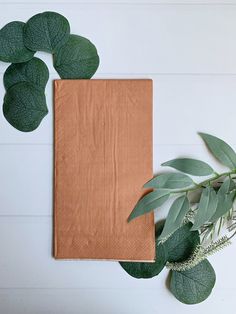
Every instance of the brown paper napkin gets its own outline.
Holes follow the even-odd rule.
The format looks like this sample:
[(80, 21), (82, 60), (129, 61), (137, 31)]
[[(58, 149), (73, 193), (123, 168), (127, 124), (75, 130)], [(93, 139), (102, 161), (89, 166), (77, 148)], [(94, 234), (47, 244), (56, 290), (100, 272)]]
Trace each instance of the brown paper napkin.
[(126, 261), (153, 261), (155, 254), (154, 218), (152, 213), (138, 218), (127, 224), (127, 218), (138, 200), (144, 194), (143, 184), (152, 177), (152, 80), (56, 80), (54, 93), (55, 101), (55, 162), (54, 191), (54, 256), (58, 259), (100, 259)]

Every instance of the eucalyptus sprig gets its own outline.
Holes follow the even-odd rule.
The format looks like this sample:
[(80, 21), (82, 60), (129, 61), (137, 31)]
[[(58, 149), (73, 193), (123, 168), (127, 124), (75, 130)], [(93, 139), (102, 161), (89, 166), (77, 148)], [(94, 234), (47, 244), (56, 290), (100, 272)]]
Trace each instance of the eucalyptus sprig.
[[(148, 263), (121, 263), (122, 267), (131, 275), (137, 278), (149, 278), (157, 275), (165, 266), (171, 271), (170, 290), (177, 299), (186, 304), (194, 304), (204, 301), (210, 294), (215, 282), (215, 273), (207, 258), (230, 244), (232, 239), (236, 234), (236, 218), (234, 204), (236, 193), (236, 153), (226, 142), (214, 136), (203, 133), (199, 134), (214, 157), (230, 170), (219, 173), (204, 161), (188, 158), (174, 159), (161, 164), (179, 171), (160, 174), (146, 183), (143, 188), (153, 189), (139, 200), (128, 219), (130, 221), (155, 209), (160, 207), (168, 200), (173, 198), (165, 223), (156, 235), (156, 261), (152, 267), (152, 272), (148, 272)], [(207, 175), (206, 179), (196, 182), (194, 176), (202, 177)], [(198, 200), (193, 201), (193, 195), (198, 191)], [(134, 275), (133, 271), (134, 267), (136, 271)], [(145, 269), (145, 276), (142, 275)]]

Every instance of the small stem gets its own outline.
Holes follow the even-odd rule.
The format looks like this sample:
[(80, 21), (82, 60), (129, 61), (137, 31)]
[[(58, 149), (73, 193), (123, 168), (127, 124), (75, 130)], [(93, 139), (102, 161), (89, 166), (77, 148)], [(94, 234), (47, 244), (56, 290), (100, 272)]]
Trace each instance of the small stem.
[(211, 182), (216, 180), (224, 176), (228, 176), (232, 174), (236, 174), (236, 169), (233, 170), (228, 172), (226, 172), (219, 174), (215, 172), (215, 176), (212, 177), (199, 183), (194, 183), (195, 185), (191, 188), (187, 189), (183, 189), (175, 190), (170, 194), (184, 193), (192, 191), (195, 191), (202, 188), (211, 183)]
[(218, 235), (219, 237), (221, 229), (223, 221), (223, 219), (221, 216), (219, 224), (217, 236)]
[(230, 240), (236, 235), (236, 231), (229, 237), (229, 241)]
[(229, 210), (227, 216), (227, 220), (230, 221), (231, 217), (231, 210)]
[(211, 239), (211, 241), (213, 241), (213, 237), (215, 232), (215, 226), (214, 224), (210, 235)]

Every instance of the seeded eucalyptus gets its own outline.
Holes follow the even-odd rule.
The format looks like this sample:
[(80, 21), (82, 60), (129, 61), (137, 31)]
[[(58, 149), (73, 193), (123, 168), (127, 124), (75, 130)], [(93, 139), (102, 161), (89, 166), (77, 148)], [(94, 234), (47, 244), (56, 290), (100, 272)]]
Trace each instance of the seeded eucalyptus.
[(4, 98), (3, 113), (6, 119), (12, 126), (21, 131), (28, 132), (35, 130), (39, 125), (48, 112), (45, 96), (45, 89), (49, 76), (48, 68), (44, 62), (38, 58), (33, 57), (36, 51), (44, 51), (52, 54), (55, 68), (61, 78), (72, 79), (88, 79), (92, 77), (98, 68), (99, 62), (99, 57), (95, 46), (87, 39), (81, 36), (70, 34), (70, 26), (68, 20), (63, 16), (55, 12), (44, 12), (35, 15), (29, 19), (27, 23), (16, 21), (6, 24), (0, 31), (0, 61), (13, 63), (7, 69), (4, 75), (4, 83), (6, 90), (6, 94)]
[[(222, 173), (216, 172), (211, 166), (202, 161), (189, 158), (182, 158), (171, 160), (162, 164), (179, 171), (161, 174), (155, 177), (145, 184), (144, 188), (154, 189), (139, 200), (128, 219), (130, 221), (161, 206), (168, 200), (173, 200), (161, 231), (156, 236), (156, 261), (153, 265), (152, 272), (148, 273), (150, 278), (160, 273), (160, 263), (170, 270), (170, 290), (177, 299), (186, 304), (194, 304), (202, 302), (210, 295), (215, 283), (215, 273), (207, 258), (230, 244), (232, 239), (236, 234), (236, 215), (233, 207), (236, 195), (236, 153), (229, 145), (219, 138), (208, 134), (200, 133), (201, 137), (214, 157), (229, 170)], [(147, 278), (147, 273), (144, 274), (142, 265), (137, 269), (136, 263), (121, 263), (122, 267), (130, 274), (138, 278)], [(203, 180), (199, 178), (204, 176), (208, 177)], [(193, 178), (198, 176), (198, 181)], [(137, 270), (133, 274), (133, 269)], [(155, 264), (157, 268), (155, 273)]]

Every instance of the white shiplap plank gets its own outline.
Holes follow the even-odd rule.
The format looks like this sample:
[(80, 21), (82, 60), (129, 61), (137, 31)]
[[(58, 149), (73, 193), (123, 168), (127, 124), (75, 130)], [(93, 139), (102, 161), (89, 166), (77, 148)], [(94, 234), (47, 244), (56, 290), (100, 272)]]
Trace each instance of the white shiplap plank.
[[(162, 282), (154, 280), (138, 281), (126, 274), (117, 262), (91, 261), (65, 261), (55, 260), (52, 256), (51, 252), (52, 242), (52, 219), (44, 217), (36, 217), (32, 218), (28, 217), (0, 217), (0, 247), (1, 251), (0, 270), (1, 281), (0, 282), (0, 289), (5, 288), (53, 288), (57, 289), (66, 288), (92, 289), (99, 288), (103, 289), (116, 288), (140, 288), (149, 289), (154, 287), (158, 289), (162, 286)], [(163, 271), (162, 278), (166, 276)]]
[(132, 313), (141, 314), (145, 313), (147, 314), (156, 313), (156, 309), (160, 310), (160, 305), (161, 297), (169, 297), (174, 304), (173, 299), (169, 294), (159, 290), (149, 290), (141, 289), (135, 291), (131, 289), (104, 289), (56, 290), (39, 290), (4, 290), (0, 291), (0, 309), (6, 314), (61, 314), (124, 314), (128, 314)]
[[(234, 134), (235, 126), (236, 82), (236, 76), (186, 75), (128, 75), (97, 75), (96, 78), (152, 78), (154, 89), (154, 110), (153, 114), (154, 128), (154, 145), (180, 145), (184, 144), (201, 145), (202, 143), (200, 139), (196, 134), (198, 131), (207, 132), (220, 137), (232, 144), (236, 143)], [(41, 143), (52, 144), (53, 140), (52, 93), (53, 95), (52, 82), (47, 85), (46, 93), (49, 113), (43, 120), (41, 125), (33, 132), (26, 133), (17, 131), (6, 121), (1, 111), (0, 114), (0, 143)], [(0, 87), (0, 100), (4, 97), (4, 89)], [(51, 75), (51, 79), (57, 76)]]
[(236, 77), (220, 76), (166, 76), (162, 77), (158, 77), (154, 82), (154, 144), (169, 144), (203, 144), (199, 137), (196, 133), (200, 131), (209, 133), (215, 135), (224, 139), (231, 144), (236, 143), (234, 133), (234, 121), (236, 98)]
[[(22, 288), (33, 289), (45, 288), (56, 289), (155, 289), (158, 295), (159, 290), (165, 289), (165, 282), (168, 272), (166, 269), (157, 278), (146, 280), (138, 280), (127, 275), (117, 262), (93, 261), (66, 261), (54, 260), (51, 255), (52, 232), (51, 219), (40, 217), (31, 218), (27, 217), (0, 217), (0, 247), (1, 251), (0, 270), (0, 289)], [(235, 289), (236, 274), (232, 271), (232, 267), (236, 262), (236, 255), (233, 253), (236, 246), (236, 242), (231, 246), (225, 248), (223, 253), (221, 252), (209, 258), (217, 271), (217, 289)]]
[[(14, 216), (15, 215), (28, 215), (35, 216), (52, 215), (52, 196), (53, 190), (52, 186), (53, 166), (53, 149), (51, 145), (0, 145), (0, 163), (1, 183), (0, 196), (1, 202), (0, 211), (0, 215)], [(224, 169), (208, 154), (204, 145), (156, 145), (154, 148), (154, 170), (155, 174), (165, 171), (169, 171), (169, 168), (161, 168), (161, 163), (168, 160), (182, 156), (202, 159), (211, 164), (218, 172)]]
[(53, 176), (52, 161), (53, 157), (51, 145), (30, 145), (26, 146), (18, 145), (0, 145), (0, 162), (1, 184), (0, 194), (1, 204), (0, 214), (7, 215), (47, 215), (52, 214), (52, 194)]
[[(146, 0), (148, 1), (142, 0), (68, 0), (70, 1), (62, 0), (50, 0), (50, 3), (53, 4), (67, 3), (72, 4), (102, 4), (100, 5), (109, 4), (118, 4), (127, 5), (131, 4), (138, 5), (145, 5), (149, 4), (154, 5), (163, 5), (167, 6), (172, 5), (234, 5), (236, 2), (235, 0), (180, 0)], [(9, 4), (21, 4), (28, 3), (32, 4), (32, 0), (12, 0), (7, 2)], [(36, 0), (38, 1), (34, 1), (34, 3), (42, 4), (47, 3), (49, 2), (45, 0)], [(0, 3), (6, 4), (6, 0), (0, 0)]]
[(163, 285), (162, 289), (94, 289), (54, 289), (56, 290), (40, 289), (32, 290), (22, 289), (0, 290), (0, 308), (4, 314), (72, 314), (129, 314), (133, 313), (138, 314), (148, 314), (167, 313), (186, 314), (211, 313), (213, 305), (215, 314), (222, 314), (222, 308), (226, 311), (231, 312), (235, 307), (235, 289), (226, 289), (222, 290), (217, 288), (214, 289), (211, 296), (203, 303), (193, 306), (189, 306), (182, 304), (175, 299)]
[(65, 15), (70, 20), (72, 32), (88, 37), (96, 44), (101, 58), (100, 73), (107, 73), (236, 73), (236, 18), (236, 6), (224, 5), (208, 6), (204, 5), (190, 6), (183, 5), (175, 6), (136, 5), (88, 4), (58, 4), (48, 3), (40, 4), (36, 3), (26, 4), (0, 4), (0, 11), (5, 13), (1, 16), (0, 27), (12, 20), (11, 13), (14, 9), (14, 19), (25, 21), (36, 13), (47, 10), (55, 10)]

